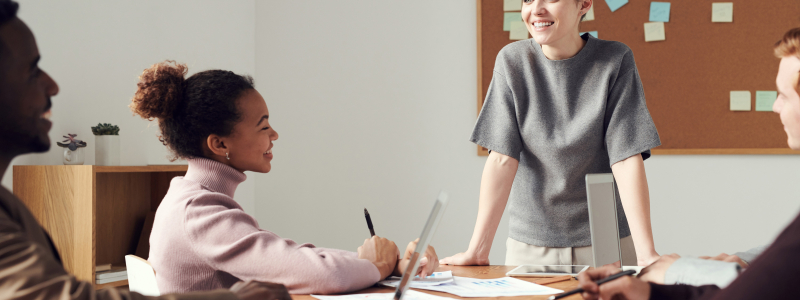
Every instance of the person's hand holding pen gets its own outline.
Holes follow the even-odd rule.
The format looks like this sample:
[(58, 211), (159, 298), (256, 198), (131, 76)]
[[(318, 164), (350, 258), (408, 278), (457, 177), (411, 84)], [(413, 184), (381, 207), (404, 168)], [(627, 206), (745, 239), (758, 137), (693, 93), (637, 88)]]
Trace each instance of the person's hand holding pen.
[(590, 269), (581, 273), (578, 275), (579, 287), (584, 290), (582, 294), (583, 298), (588, 300), (603, 299), (625, 299), (629, 300), (648, 299), (650, 296), (650, 284), (632, 276), (624, 276), (600, 285), (595, 282), (620, 272), (618, 268), (611, 266), (605, 266), (597, 269)]
[(377, 236), (372, 236), (371, 238), (364, 241), (364, 244), (357, 248), (358, 258), (362, 259), (366, 259), (373, 263), (378, 268), (382, 280), (393, 274), (397, 266), (399, 254), (396, 244), (388, 239)]
[[(416, 274), (423, 278), (433, 273), (439, 265), (439, 260), (434, 248), (429, 245), (420, 261), (419, 267)], [(402, 276), (406, 270), (412, 256), (419, 241), (419, 237), (416, 240), (409, 243), (402, 258), (398, 261), (397, 266), (393, 274), (395, 276)]]

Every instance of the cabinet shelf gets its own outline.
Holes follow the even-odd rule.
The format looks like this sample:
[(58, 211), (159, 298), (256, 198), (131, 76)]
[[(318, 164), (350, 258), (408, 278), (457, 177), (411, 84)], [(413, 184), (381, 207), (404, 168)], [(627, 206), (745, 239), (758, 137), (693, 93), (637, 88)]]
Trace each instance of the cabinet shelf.
[[(172, 177), (185, 175), (187, 165), (124, 166), (60, 165), (40, 165), (36, 166), (13, 166), (13, 191), (30, 209), (33, 214), (51, 236), (61, 256), (65, 269), (80, 280), (94, 282), (96, 264), (125, 265), (124, 255), (135, 253), (147, 215), (155, 211), (168, 190)], [(127, 285), (127, 280), (94, 286), (98, 288)]]

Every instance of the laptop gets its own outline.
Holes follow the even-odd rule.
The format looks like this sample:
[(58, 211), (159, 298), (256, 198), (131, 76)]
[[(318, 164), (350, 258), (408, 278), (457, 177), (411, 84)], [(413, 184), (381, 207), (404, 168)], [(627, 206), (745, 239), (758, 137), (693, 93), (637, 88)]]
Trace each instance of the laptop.
[(602, 174), (587, 174), (585, 178), (586, 182), (588, 208), (593, 258), (593, 262), (592, 267), (596, 268), (601, 266), (618, 262), (621, 264), (621, 252), (618, 223), (617, 208), (616, 189), (613, 175), (609, 173)]
[(434, 203), (433, 208), (423, 228), (419, 241), (409, 262), (408, 266), (397, 287), (394, 296), (394, 300), (400, 300), (410, 285), (411, 280), (415, 277), (418, 269), (421, 257), (425, 252), (443, 214), (445, 208), (447, 204), (448, 196), (447, 192), (441, 191)]

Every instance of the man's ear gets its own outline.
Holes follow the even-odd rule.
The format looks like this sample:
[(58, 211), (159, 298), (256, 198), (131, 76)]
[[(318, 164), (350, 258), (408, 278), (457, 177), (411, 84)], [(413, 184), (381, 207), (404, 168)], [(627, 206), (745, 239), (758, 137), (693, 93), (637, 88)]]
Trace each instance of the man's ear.
[(208, 147), (213, 154), (223, 157), (228, 157), (229, 150), (226, 146), (222, 138), (215, 134), (210, 134), (207, 138), (206, 142)]

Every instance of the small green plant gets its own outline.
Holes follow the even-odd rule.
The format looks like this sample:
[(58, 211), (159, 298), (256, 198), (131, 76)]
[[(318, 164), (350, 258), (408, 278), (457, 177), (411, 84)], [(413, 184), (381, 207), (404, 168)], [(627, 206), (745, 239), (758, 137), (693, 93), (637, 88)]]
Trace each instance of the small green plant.
[(85, 147), (88, 145), (84, 141), (76, 139), (74, 138), (78, 135), (76, 134), (70, 134), (63, 136), (66, 139), (62, 142), (57, 142), (57, 145), (61, 147), (69, 148), (69, 150), (73, 151), (77, 150), (77, 148), (81, 147)]
[(119, 130), (120, 130), (118, 126), (109, 124), (110, 123), (98, 123), (98, 125), (96, 126), (91, 127), (91, 129), (94, 135), (119, 135)]

